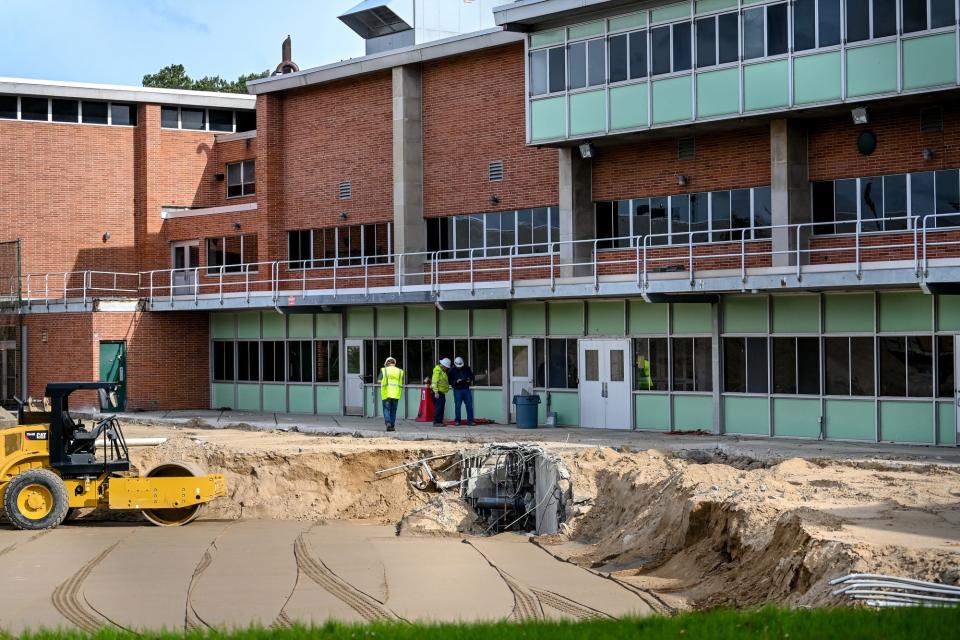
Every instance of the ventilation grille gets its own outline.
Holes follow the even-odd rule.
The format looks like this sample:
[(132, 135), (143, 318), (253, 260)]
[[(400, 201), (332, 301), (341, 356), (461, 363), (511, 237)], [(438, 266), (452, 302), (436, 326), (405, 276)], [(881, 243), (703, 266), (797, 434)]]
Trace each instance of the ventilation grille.
[(504, 172), (503, 161), (493, 161), (489, 163), (488, 171), (489, 181), (494, 182), (499, 182), (503, 180)]
[(920, 119), (921, 123), (920, 127), (922, 133), (937, 133), (943, 130), (942, 108), (938, 107), (926, 108), (920, 111)]
[(339, 183), (339, 200), (349, 200), (352, 196), (352, 183), (349, 181), (344, 181)]
[(678, 160), (691, 160), (695, 159), (695, 140), (692, 136), (688, 138), (682, 138), (678, 140)]

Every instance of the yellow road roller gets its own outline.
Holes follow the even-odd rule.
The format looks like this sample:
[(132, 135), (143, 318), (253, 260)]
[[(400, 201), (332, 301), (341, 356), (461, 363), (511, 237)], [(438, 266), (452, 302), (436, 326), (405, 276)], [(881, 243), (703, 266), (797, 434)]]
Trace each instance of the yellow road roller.
[[(50, 413), (26, 415), (21, 408), (19, 426), (0, 430), (0, 497), (7, 520), (15, 528), (29, 530), (51, 529), (61, 524), (72, 510), (80, 508), (108, 508), (112, 510), (140, 510), (148, 521), (159, 526), (176, 526), (186, 524), (197, 517), (203, 505), (226, 494), (225, 479), (220, 473), (203, 475), (189, 464), (169, 462), (158, 465), (142, 476), (131, 476), (129, 453), (118, 419), (108, 416), (95, 421), (88, 428), (69, 414), (69, 396), (74, 391), (89, 390), (97, 392), (103, 406), (109, 406), (117, 391), (116, 383), (96, 382), (48, 383), (45, 395), (50, 401)], [(43, 421), (38, 424), (23, 424), (39, 418)]]

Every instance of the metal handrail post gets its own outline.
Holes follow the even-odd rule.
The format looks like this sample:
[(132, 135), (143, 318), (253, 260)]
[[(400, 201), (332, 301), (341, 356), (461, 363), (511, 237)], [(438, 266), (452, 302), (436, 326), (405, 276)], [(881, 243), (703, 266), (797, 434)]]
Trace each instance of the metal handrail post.
[(640, 238), (636, 237), (632, 239), (634, 246), (636, 255), (635, 262), (635, 269), (637, 273), (637, 287), (640, 288), (642, 287), (641, 278), (642, 278), (641, 267), (641, 257)]
[(332, 274), (332, 286), (334, 300), (337, 295), (337, 278), (338, 258), (334, 257), (333, 261)]
[(551, 292), (555, 292), (556, 286), (556, 282), (554, 262), (554, 257), (555, 249), (557, 244), (558, 243), (554, 242), (549, 244), (550, 260), (550, 284)]
[(915, 268), (915, 277), (920, 278), (920, 273), (919, 250), (918, 244), (919, 236), (916, 221), (914, 220), (912, 225), (913, 229), (914, 258)]
[[(199, 276), (199, 267), (195, 267), (194, 280), (194, 301), (196, 306), (198, 303), (199, 289), (200, 285)], [(173, 274), (172, 271), (170, 275), (171, 293), (171, 303), (173, 299), (173, 286), (172, 282), (173, 278)]]
[(511, 246), (510, 250), (508, 254), (508, 268), (509, 288), (511, 295), (515, 292), (513, 272), (513, 260), (514, 252), (517, 246)]
[(591, 262), (593, 267), (594, 277), (594, 288), (595, 292), (599, 290), (599, 271), (598, 248), (598, 241), (596, 238), (592, 244), (592, 249)]
[(470, 289), (471, 295), (475, 295), (474, 267), (474, 249), (470, 249), (469, 261), (470, 283)]
[(855, 226), (855, 260), (856, 272), (855, 272), (857, 279), (862, 279), (861, 258), (860, 238), (861, 236), (862, 222), (858, 220)]
[(648, 262), (648, 243), (649, 235), (645, 235), (643, 238), (643, 288), (645, 291), (649, 285)]
[(923, 217), (922, 222), (923, 262), (923, 277), (926, 278), (929, 273), (929, 261), (927, 244), (928, 246), (927, 229), (927, 222), (929, 218), (929, 213)]
[(694, 244), (693, 239), (694, 235), (692, 232), (688, 234), (688, 260), (689, 282), (692, 287), (694, 284)]
[(301, 272), (301, 293), (302, 297), (306, 296), (307, 287), (306, 280), (307, 280), (306, 275), (307, 271), (305, 267)]
[(49, 273), (45, 275), (45, 293), (44, 297), (46, 308), (49, 308)]
[(31, 274), (28, 274), (27, 277), (26, 282), (28, 309), (32, 308), (32, 291)]
[(63, 300), (64, 308), (66, 309), (68, 297), (68, 282), (69, 272), (64, 272), (63, 277)]
[(743, 228), (745, 229), (741, 229), (741, 280), (742, 284), (745, 284), (747, 280), (745, 243), (746, 243), (746, 233), (747, 229)]
[(153, 303), (154, 289), (154, 272), (150, 270), (149, 275), (149, 284), (148, 297), (148, 301), (151, 307)]
[[(84, 272), (83, 276), (82, 285), (82, 304), (86, 307), (87, 289), (87, 277), (90, 272)], [(116, 289), (116, 277), (114, 274), (114, 289)]]
[(364, 286), (365, 296), (369, 296), (369, 256), (365, 256), (362, 258), (364, 267)]
[(798, 283), (802, 281), (802, 271), (801, 264), (802, 266), (801, 253), (801, 243), (800, 241), (802, 224), (798, 224), (796, 228), (796, 263), (797, 271), (796, 275)]

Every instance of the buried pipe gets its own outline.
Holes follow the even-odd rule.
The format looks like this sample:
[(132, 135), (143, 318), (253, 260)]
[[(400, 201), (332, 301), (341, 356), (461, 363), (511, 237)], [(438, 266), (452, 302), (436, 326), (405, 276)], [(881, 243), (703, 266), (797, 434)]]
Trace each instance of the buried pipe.
[[(136, 438), (127, 438), (125, 441), (128, 447), (149, 446), (159, 446), (167, 441), (167, 437), (138, 437)], [(103, 438), (96, 440), (96, 447), (101, 447), (105, 446), (105, 442)]]

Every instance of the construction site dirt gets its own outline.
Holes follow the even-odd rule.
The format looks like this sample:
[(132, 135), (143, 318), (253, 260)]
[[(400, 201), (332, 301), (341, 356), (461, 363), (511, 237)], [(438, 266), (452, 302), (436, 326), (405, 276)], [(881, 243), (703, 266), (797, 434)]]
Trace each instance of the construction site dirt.
[[(569, 488), (558, 533), (494, 532), (443, 475), (469, 445), (446, 441), (407, 442), (388, 438), (319, 437), (300, 433), (125, 424), (129, 438), (165, 436), (163, 445), (131, 448), (132, 461), (140, 469), (160, 460), (182, 460), (227, 477), (228, 495), (208, 505), (200, 519), (182, 528), (160, 528), (102, 513), (79, 513), (61, 527), (49, 532), (16, 531), (0, 522), (0, 581), (11, 587), (0, 608), (0, 629), (13, 633), (55, 625), (91, 630), (105, 626), (132, 630), (275, 626), (328, 621), (413, 620), (441, 621), (563, 619), (659, 614), (722, 605), (746, 608), (769, 602), (792, 606), (822, 606), (846, 603), (828, 582), (854, 572), (890, 574), (957, 585), (960, 580), (960, 468), (912, 463), (731, 457), (707, 451), (633, 451), (553, 442), (539, 445), (560, 462)], [(436, 481), (423, 482), (423, 464)], [(137, 588), (116, 591), (118, 582)]]

